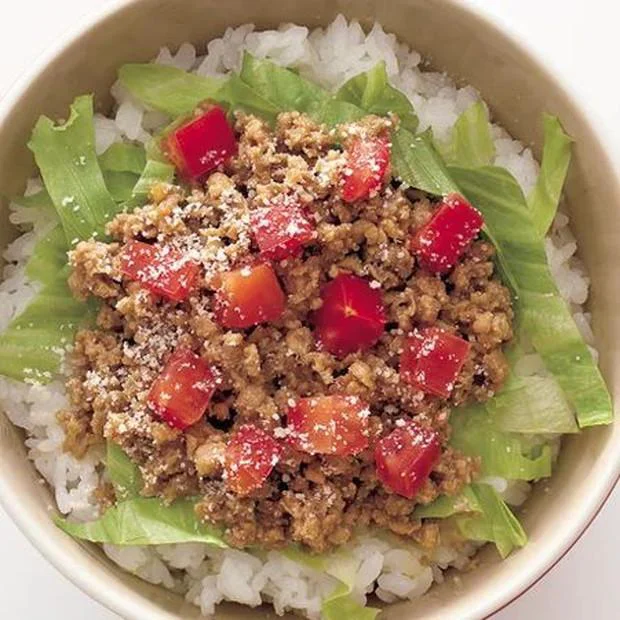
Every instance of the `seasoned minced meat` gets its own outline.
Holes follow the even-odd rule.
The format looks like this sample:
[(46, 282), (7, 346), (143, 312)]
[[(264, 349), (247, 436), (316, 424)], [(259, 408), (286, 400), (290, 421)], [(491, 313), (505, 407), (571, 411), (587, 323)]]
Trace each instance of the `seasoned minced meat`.
[[(462, 455), (448, 445), (450, 408), (467, 402), (487, 400), (500, 388), (508, 372), (501, 346), (512, 338), (511, 295), (494, 276), (492, 245), (476, 240), (448, 276), (440, 279), (420, 268), (409, 248), (410, 235), (430, 219), (436, 204), (420, 193), (387, 186), (371, 199), (346, 205), (338, 196), (344, 163), (341, 145), (354, 133), (387, 131), (392, 121), (369, 116), (362, 124), (328, 130), (298, 113), (280, 114), (274, 131), (254, 116), (237, 114), (238, 155), (204, 184), (187, 190), (165, 186), (154, 187), (150, 204), (131, 213), (118, 215), (107, 227), (113, 242), (81, 242), (69, 256), (74, 271), (69, 282), (77, 297), (96, 296), (101, 303), (97, 327), (78, 333), (68, 385), (71, 404), (59, 417), (67, 433), (66, 449), (80, 457), (92, 443), (107, 440), (117, 443), (139, 465), (144, 481), (143, 494), (169, 501), (185, 496), (201, 496), (196, 512), (204, 521), (221, 525), (231, 545), (277, 547), (296, 541), (319, 553), (349, 540), (355, 529), (368, 525), (383, 527), (429, 547), (438, 543), (441, 533), (436, 523), (417, 520), (412, 515), (416, 503), (429, 503), (440, 494), (456, 494), (477, 475), (478, 460)], [(222, 471), (228, 437), (242, 423), (251, 422), (271, 433), (284, 426), (284, 413), (291, 398), (327, 394), (357, 395), (369, 404), (371, 439), (380, 439), (408, 418), (434, 428), (442, 437), (442, 456), (417, 495), (412, 501), (386, 490), (377, 478), (371, 448), (354, 457), (309, 455), (288, 447), (264, 486), (244, 498), (227, 491)], [(226, 330), (213, 317), (213, 277), (242, 263), (256, 250), (250, 231), (250, 212), (280, 194), (293, 195), (313, 213), (318, 236), (300, 256), (273, 265), (288, 300), (281, 319), (244, 330)], [(339, 359), (317, 347), (309, 317), (321, 304), (320, 287), (342, 272), (363, 276), (382, 293), (387, 315), (386, 330), (373, 348)], [(220, 380), (204, 419), (185, 431), (175, 430), (154, 415), (146, 403), (148, 393), (171, 353), (180, 346), (191, 348), (218, 370)], [(406, 335), (416, 327), (436, 325), (469, 341), (471, 350), (449, 399), (433, 397), (400, 382), (398, 362)], [(121, 275), (118, 258), (124, 243), (132, 239), (167, 243), (201, 262), (203, 275), (186, 302), (174, 303), (156, 297)]]

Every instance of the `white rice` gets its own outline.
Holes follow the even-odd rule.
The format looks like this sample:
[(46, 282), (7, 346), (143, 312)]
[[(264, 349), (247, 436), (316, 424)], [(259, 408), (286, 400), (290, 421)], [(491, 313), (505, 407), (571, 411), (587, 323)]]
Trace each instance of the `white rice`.
[[(420, 119), (420, 129), (431, 127), (437, 139), (447, 139), (459, 114), (480, 98), (472, 86), (458, 88), (447, 75), (422, 70), (420, 55), (375, 24), (367, 35), (358, 24), (339, 16), (327, 28), (309, 32), (307, 28), (288, 24), (275, 31), (255, 32), (252, 24), (228, 29), (222, 37), (209, 42), (205, 56), (198, 56), (194, 47), (186, 42), (174, 53), (163, 47), (155, 62), (210, 76), (223, 76), (240, 66), (242, 51), (246, 49), (256, 55), (299, 70), (301, 74), (333, 90), (346, 80), (384, 60), (391, 81), (410, 98)], [(321, 602), (336, 586), (342, 567), (334, 557), (325, 573), (298, 564), (273, 551), (263, 559), (237, 550), (221, 550), (193, 543), (152, 547), (119, 547), (104, 545), (105, 553), (120, 566), (148, 581), (178, 591), (208, 615), (214, 614), (215, 605), (225, 599), (253, 606), (270, 601), (279, 615), (291, 609), (319, 619)], [(101, 452), (92, 449), (81, 462), (62, 452), (64, 434), (54, 414), (66, 404), (63, 384), (56, 382), (46, 386), (28, 385), (0, 377), (0, 407), (7, 412), (12, 422), (27, 432), (28, 455), (54, 491), (59, 511), (78, 520), (91, 520), (98, 514), (91, 497), (101, 475)], [(476, 546), (460, 551), (446, 547), (437, 548), (430, 557), (414, 544), (406, 546), (375, 538), (363, 538), (350, 546), (348, 569), (354, 574), (353, 595), (362, 603), (370, 591), (386, 602), (422, 596), (434, 582), (444, 581), (443, 570), (450, 566), (463, 567)], [(50, 230), (50, 218), (36, 209), (26, 209), (13, 204), (11, 222), (28, 230), (3, 253), (7, 263), (0, 289), (0, 331), (24, 308), (38, 288), (25, 279), (24, 266), (36, 242)], [(545, 244), (551, 270), (563, 297), (570, 303), (578, 326), (589, 345), (594, 343), (589, 314), (582, 308), (588, 296), (589, 278), (576, 254), (577, 246), (569, 227), (569, 217), (560, 211)], [(142, 108), (117, 82), (111, 90), (118, 104), (114, 119), (95, 115), (96, 149), (99, 154), (123, 138), (144, 142), (168, 121), (164, 115)], [(501, 127), (493, 124), (492, 133), (496, 149), (495, 164), (508, 168), (527, 195), (532, 189), (539, 169), (530, 149), (508, 135)], [(526, 500), (530, 489), (529, 483), (493, 477), (486, 479), (511, 504), (518, 507)], [(521, 375), (542, 372), (541, 359), (533, 353), (520, 362)], [(35, 179), (28, 186), (29, 194), (41, 187)]]

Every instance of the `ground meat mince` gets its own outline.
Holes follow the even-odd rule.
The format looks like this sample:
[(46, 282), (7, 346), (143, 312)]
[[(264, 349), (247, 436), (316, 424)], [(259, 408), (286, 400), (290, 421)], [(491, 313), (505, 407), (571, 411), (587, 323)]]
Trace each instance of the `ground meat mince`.
[[(150, 203), (132, 212), (120, 214), (107, 226), (111, 242), (81, 241), (70, 254), (72, 292), (81, 299), (94, 297), (101, 303), (96, 326), (79, 331), (71, 359), (70, 406), (58, 415), (67, 435), (65, 449), (81, 458), (92, 444), (108, 441), (118, 444), (140, 468), (144, 482), (143, 495), (160, 497), (166, 503), (185, 496), (200, 496), (196, 509), (201, 520), (221, 527), (231, 546), (279, 547), (296, 541), (319, 553), (348, 541), (356, 529), (366, 526), (382, 527), (431, 548), (441, 537), (437, 522), (412, 517), (416, 504), (432, 502), (439, 494), (455, 494), (478, 474), (479, 462), (450, 447), (450, 409), (462, 403), (487, 401), (498, 390), (509, 372), (501, 347), (512, 338), (512, 313), (510, 292), (494, 277), (493, 248), (487, 241), (475, 240), (449, 275), (440, 278), (419, 268), (408, 244), (412, 234), (429, 220), (436, 206), (432, 198), (389, 182), (372, 198), (345, 204), (340, 196), (345, 163), (342, 146), (350, 134), (389, 132), (392, 120), (369, 117), (356, 124), (329, 130), (297, 112), (280, 113), (274, 130), (253, 115), (236, 114), (237, 155), (203, 182), (187, 188), (159, 185), (152, 189)], [(301, 397), (334, 394), (356, 395), (370, 405), (370, 444), (408, 420), (436, 429), (442, 440), (442, 455), (416, 497), (409, 500), (386, 489), (376, 477), (372, 447), (353, 457), (310, 455), (288, 447), (262, 488), (242, 497), (227, 490), (223, 466), (228, 437), (242, 424), (251, 423), (277, 437), (286, 424), (287, 403)], [(286, 309), (280, 319), (243, 330), (226, 330), (213, 317), (213, 277), (246, 263), (257, 251), (250, 229), (250, 213), (280, 195), (292, 197), (312, 214), (317, 235), (300, 256), (272, 263), (286, 297)], [(341, 273), (360, 275), (382, 293), (387, 319), (385, 331), (376, 345), (339, 359), (316, 345), (311, 316), (321, 305), (321, 287)], [(147, 405), (148, 392), (171, 354), (180, 347), (189, 348), (218, 369), (218, 386), (203, 419), (186, 430), (176, 430), (156, 416)], [(416, 327), (439, 326), (471, 343), (470, 352), (448, 400), (420, 392), (399, 379), (399, 357), (405, 337)], [(175, 303), (158, 297), (120, 274), (119, 256), (125, 243), (133, 239), (170, 245), (201, 263), (200, 280), (187, 300)], [(104, 504), (112, 502), (108, 488)]]

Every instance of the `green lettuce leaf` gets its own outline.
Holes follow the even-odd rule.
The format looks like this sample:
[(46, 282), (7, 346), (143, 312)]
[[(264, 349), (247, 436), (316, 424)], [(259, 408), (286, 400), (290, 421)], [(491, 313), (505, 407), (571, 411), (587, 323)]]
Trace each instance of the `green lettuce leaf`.
[(246, 52), (244, 56), (240, 76), (241, 80), (263, 99), (275, 108), (278, 112), (292, 110), (304, 112), (314, 116), (327, 101), (331, 97), (324, 89), (310, 81), (303, 78), (293, 71), (281, 67), (267, 60), (259, 59)]
[(139, 178), (135, 173), (129, 172), (103, 171), (103, 174), (107, 189), (116, 203), (121, 205), (126, 202), (132, 197), (134, 188)]
[(452, 433), (450, 444), (468, 455), (481, 457), (482, 475), (496, 476), (516, 480), (534, 480), (550, 476), (552, 471), (552, 457), (551, 448), (545, 445), (532, 447), (530, 440), (519, 435), (505, 432), (498, 429), (496, 422), (483, 405), (474, 405), (455, 409), (451, 416)]
[(504, 558), (516, 547), (520, 547), (526, 544), (527, 538), (520, 523), (497, 493), (491, 486), (481, 483), (474, 483), (464, 488), (460, 495), (454, 496), (442, 496), (427, 506), (420, 506), (415, 510), (414, 515), (419, 518), (453, 518), (461, 535), (470, 540), (486, 541), (495, 543), (500, 554)]
[(27, 196), (21, 196), (13, 198), (12, 201), (20, 206), (28, 208), (35, 208), (55, 211), (54, 204), (47, 190), (43, 189), (35, 193)]
[(328, 100), (313, 114), (316, 121), (323, 123), (329, 126), (334, 126), (340, 124), (354, 122), (362, 118), (368, 114), (362, 109), (348, 102), (333, 98)]
[(353, 599), (352, 593), (359, 562), (351, 553), (344, 549), (328, 554), (318, 555), (310, 554), (297, 545), (291, 545), (281, 552), (291, 560), (319, 572), (325, 573), (337, 579), (340, 583), (329, 596), (324, 599), (321, 610), (323, 620), (355, 620), (359, 618), (365, 620), (373, 620), (381, 610), (362, 606)]
[(99, 158), (99, 162), (102, 170), (117, 172), (131, 172), (140, 177), (146, 164), (146, 156), (144, 147), (126, 143), (113, 143)]
[(571, 157), (572, 138), (565, 133), (557, 117), (545, 114), (544, 119), (544, 146), (540, 172), (535, 186), (527, 200), (536, 229), (542, 238), (546, 235), (556, 214)]
[(431, 133), (429, 130), (419, 135), (414, 135), (405, 129), (401, 128), (392, 133), (392, 163), (394, 176), (406, 185), (434, 195), (443, 195), (460, 190), (451, 178), (443, 161), (433, 145)]
[(175, 169), (172, 165), (154, 160), (148, 160), (142, 174), (133, 188), (131, 197), (124, 205), (124, 210), (131, 211), (136, 208), (144, 205), (148, 200), (149, 194), (151, 189), (155, 183), (172, 183), (174, 179)]
[[(73, 298), (67, 284), (68, 269), (62, 271), (58, 277), (46, 284), (21, 314), (12, 321), (8, 327), (0, 336), (0, 374), (21, 381), (47, 383), (52, 380), (58, 371), (67, 348), (73, 341), (76, 330), (82, 325), (91, 322), (94, 318), (93, 306), (79, 302)], [(49, 274), (43, 276), (46, 280)]]
[(52, 230), (37, 243), (26, 265), (25, 272), (28, 278), (32, 281), (47, 285), (58, 282), (60, 271), (66, 278), (67, 252), (67, 241), (62, 226), (56, 225)]
[(445, 519), (458, 513), (471, 512), (479, 512), (482, 510), (480, 506), (476, 495), (470, 486), (466, 486), (459, 494), (450, 496), (446, 495), (442, 495), (429, 504), (423, 505), (418, 505), (414, 511), (412, 517), (419, 519), (430, 518)]
[(133, 498), (122, 502), (106, 511), (100, 519), (87, 523), (74, 523), (61, 518), (55, 520), (58, 527), (73, 537), (94, 542), (121, 545), (151, 545), (193, 542), (202, 542), (222, 548), (227, 547), (217, 530), (201, 523), (196, 517), (194, 509), (195, 504), (193, 500), (178, 500), (167, 507), (157, 498)]
[(81, 302), (73, 298), (67, 283), (69, 268), (67, 264), (67, 242), (63, 228), (59, 224), (37, 243), (25, 269), (29, 279), (43, 286), (21, 314), (14, 319), (0, 336), (0, 374), (22, 381), (48, 383), (56, 375), (67, 348), (73, 341), (75, 333), (79, 327), (94, 322), (95, 305)]
[(446, 144), (441, 146), (441, 152), (447, 163), (473, 168), (490, 164), (495, 156), (495, 148), (491, 134), (486, 107), (482, 102), (478, 101), (472, 105), (459, 116), (453, 128), (450, 141)]
[(142, 488), (143, 484), (142, 478), (139, 469), (120, 447), (112, 441), (107, 441), (106, 466), (106, 471), (116, 491), (117, 498), (122, 501), (138, 497)]
[(105, 225), (117, 210), (117, 206), (107, 189), (97, 159), (94, 147), (93, 103), (92, 96), (83, 96), (77, 98), (72, 105), (69, 119), (65, 124), (55, 125), (48, 117), (41, 117), (35, 126), (29, 146), (33, 153), (48, 192), (51, 197), (70, 244), (76, 240), (87, 239), (94, 235), (104, 236)]
[(343, 582), (322, 602), (321, 613), (321, 617), (325, 620), (374, 620), (380, 612), (380, 609), (362, 606), (354, 600), (351, 594), (351, 588)]
[(551, 433), (555, 434), (578, 433), (579, 429), (573, 412), (557, 381), (551, 376), (539, 376), (535, 375), (525, 377), (513, 376), (509, 378), (501, 392), (484, 404), (487, 410), (500, 430), (508, 432), (527, 434), (542, 434)]
[(451, 167), (450, 172), (464, 193), (483, 214), (487, 228), (491, 232), (515, 283), (518, 297), (516, 301), (519, 321), (536, 351), (541, 355), (546, 367), (558, 382), (571, 406), (575, 409), (580, 427), (611, 423), (613, 417), (611, 399), (601, 374), (571, 315), (570, 310), (560, 295), (548, 267), (544, 247), (522, 193), (515, 179), (504, 169), (493, 167), (470, 169)]
[(473, 483), (471, 488), (481, 509), (481, 513), (475, 513), (455, 516), (457, 525), (462, 535), (467, 539), (474, 540), (494, 542), (502, 558), (507, 557), (514, 548), (524, 546), (527, 542), (527, 537), (522, 527), (517, 519), (492, 487), (485, 484)]
[(353, 77), (344, 84), (336, 93), (336, 99), (350, 103), (366, 112), (380, 116), (385, 116), (392, 113), (398, 115), (401, 126), (414, 133), (418, 126), (418, 120), (411, 103), (406, 95), (389, 84), (388, 78), (384, 62), (380, 62), (370, 70)]
[(220, 97), (231, 106), (231, 109), (239, 109), (267, 120), (273, 125), (278, 114), (282, 110), (278, 106), (272, 103), (260, 94), (251, 86), (245, 83), (240, 76), (233, 73), (223, 86), (220, 92)]
[(220, 79), (199, 76), (173, 67), (149, 63), (147, 64), (126, 64), (119, 69), (119, 78), (122, 84), (134, 97), (145, 105), (153, 109), (158, 110), (172, 117), (176, 117), (191, 113), (201, 102), (211, 99), (219, 100), (219, 90), (225, 82)]

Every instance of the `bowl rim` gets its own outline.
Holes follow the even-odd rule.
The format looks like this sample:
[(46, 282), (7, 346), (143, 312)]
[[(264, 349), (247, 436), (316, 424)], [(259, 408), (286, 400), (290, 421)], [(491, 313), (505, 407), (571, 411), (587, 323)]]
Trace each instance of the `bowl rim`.
[[(20, 502), (11, 502), (11, 484), (0, 474), (0, 504), (8, 515), (38, 552), (66, 578), (86, 594), (114, 613), (131, 620), (146, 620), (140, 599), (133, 597), (120, 597), (111, 589), (97, 587), (97, 583), (88, 573), (78, 570), (78, 561), (41, 534), (39, 520)], [(524, 57), (536, 66), (549, 84), (563, 95), (602, 149), (606, 164), (612, 170), (610, 154), (618, 149), (606, 136), (600, 113), (583, 97), (574, 83), (569, 81), (565, 72), (556, 68), (554, 74), (540, 52), (522, 42), (518, 34), (508, 21), (488, 13), (483, 6), (473, 5), (456, 0), (443, 0), (447, 5), (473, 15), (478, 21), (504, 38)], [(599, 514), (620, 480), (620, 452), (614, 465), (603, 479), (597, 481), (597, 492), (589, 494), (590, 501), (585, 503), (571, 535), (555, 548), (551, 557), (530, 572), (522, 571), (518, 579), (495, 601), (481, 602), (478, 608), (481, 617), (490, 618), (510, 605), (542, 580), (576, 545)], [(83, 35), (96, 27), (107, 18), (136, 2), (136, 0), (109, 0), (105, 4), (91, 11), (66, 28), (57, 41), (43, 49), (29, 69), (15, 79), (5, 94), (0, 94), (0, 128), (16, 104), (40, 74), (68, 48), (78, 42)], [(620, 175), (616, 174), (615, 180), (620, 186)]]

